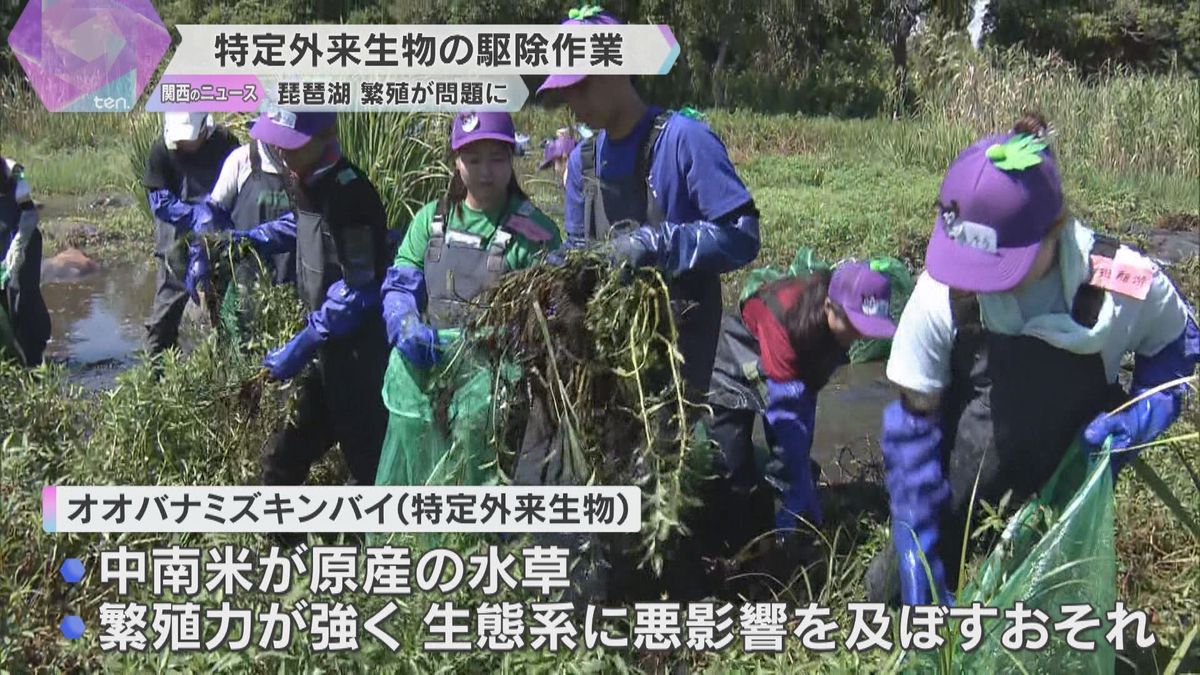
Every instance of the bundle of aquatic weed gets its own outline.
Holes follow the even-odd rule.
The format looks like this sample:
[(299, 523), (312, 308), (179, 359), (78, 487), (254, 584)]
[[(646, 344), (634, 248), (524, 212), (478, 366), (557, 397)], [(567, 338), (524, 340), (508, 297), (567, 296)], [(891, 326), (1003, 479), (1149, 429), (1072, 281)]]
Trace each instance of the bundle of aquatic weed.
[(657, 272), (644, 270), (626, 279), (611, 270), (605, 258), (595, 252), (572, 251), (562, 265), (542, 265), (507, 275), (483, 297), (479, 313), (465, 331), (460, 348), (485, 361), (494, 373), (517, 371), (515, 378), (496, 377), (490, 401), (496, 429), (491, 441), (501, 471), (511, 475), (521, 462), (529, 463), (529, 442), (516, 454), (508, 450), (523, 438), (528, 439), (534, 409), (542, 411), (554, 441), (535, 483), (637, 485), (643, 490), (642, 565), (649, 563), (656, 573), (661, 573), (664, 551), (674, 535), (688, 533), (683, 518), (694, 503), (695, 486), (708, 469), (712, 449), (698, 423), (701, 408), (687, 401), (680, 369), (682, 358), (676, 347), (676, 329), (665, 282)]

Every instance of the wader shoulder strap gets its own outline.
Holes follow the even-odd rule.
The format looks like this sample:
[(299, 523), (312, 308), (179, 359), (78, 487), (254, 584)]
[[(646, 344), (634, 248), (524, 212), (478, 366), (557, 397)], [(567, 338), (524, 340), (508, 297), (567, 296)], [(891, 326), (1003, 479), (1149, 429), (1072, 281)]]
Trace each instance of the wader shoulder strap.
[(775, 293), (763, 293), (761, 298), (765, 305), (780, 325), (785, 325), (785, 311), (779, 299)]
[[(639, 176), (646, 177), (652, 164), (654, 148), (671, 115), (671, 111), (664, 111), (655, 117), (650, 129), (639, 148), (637, 170)], [(580, 145), (581, 168), (583, 177), (595, 177), (596, 149), (595, 141), (596, 135), (583, 140)]]
[(426, 251), (426, 260), (434, 262), (440, 261), (444, 249), (445, 241), (445, 233), (446, 205), (444, 200), (439, 200), (430, 225), (430, 234)]
[(595, 167), (596, 154), (595, 141), (595, 135), (583, 140), (580, 146), (581, 168), (581, 175), (585, 178), (595, 178), (596, 174)]
[(959, 337), (965, 337), (969, 334), (979, 334), (982, 330), (982, 324), (978, 299), (975, 293), (953, 289), (950, 289), (950, 302), (952, 323)]
[(513, 233), (507, 226), (508, 219), (515, 215), (529, 216), (533, 209), (532, 205), (528, 200), (524, 200), (514, 211), (506, 215), (502, 220), (489, 245), (489, 251), (487, 261), (487, 267), (490, 272), (503, 272), (505, 264), (505, 256), (508, 246), (513, 239)]
[(259, 145), (257, 141), (251, 141), (249, 148), (249, 157), (252, 173), (256, 174), (262, 172), (262, 167), (261, 156), (258, 149)]
[[(1071, 306), (1071, 316), (1079, 325), (1090, 328), (1094, 327), (1105, 299), (1106, 290), (1085, 282), (1077, 290)], [(1096, 232), (1091, 250), (1091, 256), (1098, 256), (1113, 259), (1121, 245), (1120, 240), (1116, 238)]]
[(671, 110), (664, 110), (656, 116), (647, 135), (643, 141), (643, 145), (639, 153), (639, 164), (637, 169), (646, 186), (646, 218), (648, 223), (656, 225), (662, 223), (665, 219), (665, 215), (662, 211), (654, 192), (650, 175), (653, 164), (653, 157), (656, 144), (672, 114)]

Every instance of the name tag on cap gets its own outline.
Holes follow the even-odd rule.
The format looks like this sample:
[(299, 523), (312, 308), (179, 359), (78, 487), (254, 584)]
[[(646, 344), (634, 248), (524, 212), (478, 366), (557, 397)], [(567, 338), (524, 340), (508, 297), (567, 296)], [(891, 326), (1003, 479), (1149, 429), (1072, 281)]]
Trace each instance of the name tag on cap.
[(551, 234), (532, 220), (521, 215), (513, 215), (506, 222), (505, 227), (510, 230), (517, 233), (534, 242), (543, 242), (551, 240)]
[(296, 115), (293, 112), (285, 110), (276, 110), (271, 112), (269, 118), (274, 123), (289, 128), (294, 129), (297, 121)]
[(1128, 248), (1120, 248), (1113, 258), (1092, 254), (1091, 259), (1092, 276), (1088, 284), (1140, 300), (1147, 297), (1155, 272), (1153, 264)]
[(990, 253), (994, 253), (998, 250), (996, 229), (983, 224), (965, 220), (956, 220), (947, 228), (947, 234), (958, 243), (967, 246)]

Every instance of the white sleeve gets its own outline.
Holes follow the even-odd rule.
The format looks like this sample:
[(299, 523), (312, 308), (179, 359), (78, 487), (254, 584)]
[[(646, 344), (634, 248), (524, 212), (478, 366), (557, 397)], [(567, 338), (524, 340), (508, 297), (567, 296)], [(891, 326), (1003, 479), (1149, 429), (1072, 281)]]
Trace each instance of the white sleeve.
[(949, 289), (924, 272), (919, 277), (902, 313), (892, 344), (886, 372), (889, 379), (900, 387), (924, 394), (934, 394), (944, 389), (950, 383), (951, 355), (954, 338)]
[(221, 171), (209, 198), (228, 212), (232, 208), (241, 186), (243, 169), (248, 166), (249, 156), (249, 145), (242, 145), (229, 154), (223, 164)]
[(1155, 273), (1146, 297), (1140, 304), (1136, 323), (1131, 330), (1127, 351), (1132, 351), (1139, 355), (1152, 356), (1158, 353), (1163, 347), (1177, 339), (1184, 330), (1190, 309), (1184, 299), (1165, 274), (1156, 267)]

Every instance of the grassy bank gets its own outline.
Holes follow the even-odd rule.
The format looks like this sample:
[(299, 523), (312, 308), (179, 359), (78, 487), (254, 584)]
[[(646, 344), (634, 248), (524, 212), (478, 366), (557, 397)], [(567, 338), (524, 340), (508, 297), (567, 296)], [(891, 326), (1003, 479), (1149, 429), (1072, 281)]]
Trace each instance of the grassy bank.
[[(290, 392), (269, 387), (255, 415), (238, 396), (266, 345), (282, 344), (299, 318), (293, 298), (275, 297), (277, 312), (257, 353), (238, 359), (206, 341), (185, 361), (168, 363), (159, 383), (141, 365), (121, 376), (115, 389), (93, 397), (73, 387), (60, 367), (29, 374), (0, 366), (0, 439), (4, 439), (0, 500), (6, 505), (0, 537), (0, 601), (8, 634), (0, 642), (0, 662), (15, 671), (88, 669), (140, 672), (165, 669), (264, 672), (336, 671), (609, 672), (631, 669), (660, 670), (674, 657), (707, 672), (877, 671), (887, 667), (888, 656), (877, 651), (824, 655), (794, 647), (780, 656), (748, 656), (736, 648), (719, 655), (650, 656), (633, 652), (427, 654), (420, 648), (426, 632), (420, 620), (432, 597), (412, 596), (388, 625), (406, 641), (395, 655), (370, 638), (358, 655), (313, 655), (302, 642), (283, 654), (248, 652), (173, 657), (166, 663), (156, 654), (100, 656), (93, 633), (78, 643), (63, 641), (56, 630), (60, 617), (72, 610), (91, 621), (116, 591), (100, 586), (93, 566), (83, 585), (66, 590), (55, 569), (63, 558), (75, 554), (91, 565), (100, 547), (231, 544), (262, 548), (263, 540), (248, 536), (50, 536), (42, 534), (39, 493), (44, 484), (245, 484), (257, 481), (257, 450), (270, 427), (286, 410)], [(1132, 237), (1178, 213), (1200, 216), (1196, 183), (1200, 126), (1185, 113), (1200, 108), (1194, 81), (1169, 77), (1083, 82), (1053, 72), (1036, 80), (1033, 68), (1003, 77), (976, 63), (971, 76), (945, 82), (941, 113), (926, 112), (914, 119), (849, 121), (720, 111), (708, 115), (763, 211), (763, 250), (756, 265), (787, 263), (798, 246), (811, 246), (824, 258), (883, 253), (897, 255), (919, 270), (941, 173), (954, 154), (978, 133), (1007, 126), (1026, 101), (1042, 102), (1057, 130), (1062, 169), (1072, 209), (1101, 229)], [(130, 158), (137, 154), (133, 139), (155, 132), (156, 116), (48, 115), (14, 95), (7, 99), (2, 153), (27, 165), (35, 198), (49, 202), (71, 196), (69, 212), (49, 220), (94, 220), (100, 233), (92, 244), (104, 263), (149, 256), (152, 240)], [(1151, 491), (1127, 471), (1117, 489), (1118, 597), (1133, 607), (1153, 609), (1155, 631), (1167, 658), (1200, 616), (1200, 547)], [(860, 530), (826, 532), (832, 581), (812, 599), (834, 609), (833, 619), (848, 627), (847, 602), (861, 599), (863, 566), (879, 543), (882, 523), (868, 520)], [(354, 157), (411, 204), (420, 202), (438, 186), (428, 173), (405, 173), (425, 160), (408, 160), (400, 170), (385, 162), (386, 148), (400, 145), (393, 127), (372, 137), (370, 157)], [(1184, 465), (1198, 462), (1194, 444), (1146, 453), (1148, 460), (1192, 514), (1200, 514), (1200, 494)], [(550, 172), (536, 173), (537, 144), (520, 164), (524, 185), (548, 213), (561, 213), (561, 191)], [(517, 116), (519, 129), (539, 140), (570, 120), (565, 112), (525, 111)], [(1192, 301), (1200, 300), (1200, 260), (1192, 259), (1178, 273)], [(126, 194), (127, 206), (91, 209), (92, 195)], [(1199, 428), (1195, 404), (1169, 434), (1193, 433)], [(336, 483), (342, 473), (336, 458), (317, 471), (315, 482)], [(387, 600), (350, 596), (364, 617)], [(782, 602), (808, 602), (802, 577)], [(459, 593), (454, 603), (475, 606), (480, 598)], [(252, 594), (239, 601), (260, 605), (272, 599)], [(47, 255), (68, 242), (52, 234)], [(726, 285), (731, 295), (743, 275), (736, 273)], [(134, 600), (151, 602), (145, 589), (137, 589)], [(201, 605), (220, 599), (201, 595)]]

